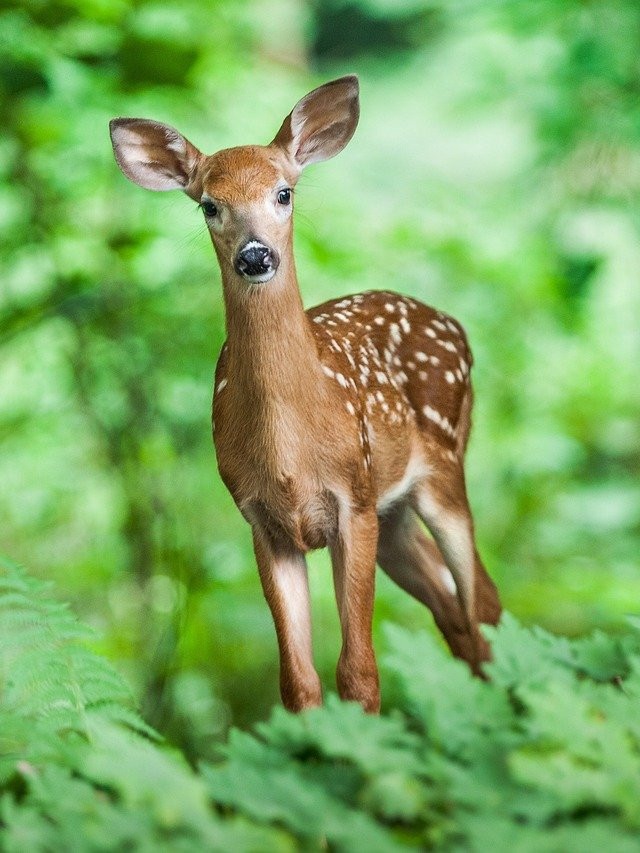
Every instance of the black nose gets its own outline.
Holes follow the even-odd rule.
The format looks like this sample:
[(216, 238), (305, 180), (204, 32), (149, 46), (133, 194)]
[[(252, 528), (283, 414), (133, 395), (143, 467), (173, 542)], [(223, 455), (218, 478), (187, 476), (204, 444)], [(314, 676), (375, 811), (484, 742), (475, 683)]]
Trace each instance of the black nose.
[(236, 270), (242, 275), (246, 277), (252, 277), (264, 275), (277, 269), (277, 259), (274, 251), (257, 241), (252, 240), (243, 247), (238, 253), (235, 263)]

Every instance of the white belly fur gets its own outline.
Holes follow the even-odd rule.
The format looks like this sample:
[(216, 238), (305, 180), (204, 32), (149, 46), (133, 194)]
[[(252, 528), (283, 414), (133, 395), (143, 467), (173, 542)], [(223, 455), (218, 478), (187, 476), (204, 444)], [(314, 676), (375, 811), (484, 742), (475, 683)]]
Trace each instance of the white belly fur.
[(400, 501), (411, 492), (416, 483), (423, 479), (429, 473), (429, 469), (426, 464), (422, 455), (414, 454), (409, 460), (403, 476), (386, 491), (378, 497), (376, 508), (378, 514), (382, 514), (386, 511), (393, 505)]

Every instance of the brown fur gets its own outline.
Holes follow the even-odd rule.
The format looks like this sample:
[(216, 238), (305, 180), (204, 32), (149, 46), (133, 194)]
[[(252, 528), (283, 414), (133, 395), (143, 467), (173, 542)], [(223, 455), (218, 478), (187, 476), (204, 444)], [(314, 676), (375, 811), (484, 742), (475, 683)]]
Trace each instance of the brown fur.
[[(496, 622), (501, 612), (497, 593), (478, 556), (464, 482), (463, 459), (469, 433), (472, 396), (470, 380), (471, 356), (463, 329), (454, 319), (414, 300), (384, 291), (349, 296), (303, 311), (293, 256), (291, 211), (277, 199), (282, 188), (294, 186), (304, 165), (336, 154), (350, 140), (358, 119), (357, 81), (352, 76), (327, 84), (301, 99), (270, 145), (228, 149), (206, 157), (172, 128), (138, 119), (117, 119), (111, 125), (117, 162), (129, 178), (150, 189), (181, 188), (193, 198), (217, 205), (208, 223), (222, 274), (228, 338), (217, 365), (213, 408), (214, 438), (220, 474), (253, 531), (254, 547), (263, 589), (274, 618), (281, 659), (281, 694), (285, 706), (298, 710), (321, 702), (320, 682), (313, 666), (305, 553), (313, 548), (330, 547), (343, 644), (337, 671), (339, 694), (375, 712), (379, 706), (378, 677), (371, 637), (376, 560), (395, 581), (430, 608), (451, 649), (477, 672), (490, 651), (478, 630), (479, 621)], [(266, 283), (255, 283), (237, 270), (237, 255), (252, 243), (268, 247), (276, 269)], [(419, 524), (418, 516), (429, 526), (435, 540), (428, 539)]]

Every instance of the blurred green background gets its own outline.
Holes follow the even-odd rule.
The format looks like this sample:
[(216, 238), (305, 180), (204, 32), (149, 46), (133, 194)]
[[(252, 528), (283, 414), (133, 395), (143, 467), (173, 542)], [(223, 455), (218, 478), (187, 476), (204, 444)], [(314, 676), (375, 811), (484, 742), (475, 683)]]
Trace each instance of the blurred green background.
[[(343, 155), (304, 174), (296, 198), (297, 260), (305, 305), (365, 288), (392, 287), (453, 313), (467, 328), (475, 354), (476, 419), (468, 457), (468, 481), (481, 550), (508, 606), (521, 620), (571, 634), (597, 626), (616, 631), (639, 606), (640, 478), (640, 7), (636, 0), (449, 0), (161, 0), (25, 0), (0, 4), (0, 551), (57, 583), (57, 590), (104, 637), (99, 644), (133, 683), (147, 719), (193, 755), (208, 755), (231, 721), (246, 726), (278, 699), (275, 635), (254, 567), (249, 532), (216, 474), (208, 414), (214, 365), (224, 334), (219, 275), (200, 211), (181, 194), (148, 194), (126, 182), (113, 162), (106, 123), (116, 115), (152, 117), (175, 125), (204, 151), (270, 140), (293, 104), (312, 87), (343, 73), (358, 72), (362, 82), (362, 118), (356, 135)], [(333, 685), (339, 633), (327, 558), (319, 553), (310, 558), (316, 656), (326, 686)], [(418, 628), (432, 624), (428, 613), (379, 576), (375, 629), (386, 619)]]

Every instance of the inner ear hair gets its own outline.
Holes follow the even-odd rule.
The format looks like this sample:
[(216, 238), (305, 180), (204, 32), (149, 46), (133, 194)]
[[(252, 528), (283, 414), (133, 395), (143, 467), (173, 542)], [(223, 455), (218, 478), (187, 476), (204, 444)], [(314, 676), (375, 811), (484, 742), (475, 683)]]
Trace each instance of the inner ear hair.
[(127, 118), (117, 118), (110, 121), (110, 132), (115, 158), (124, 175), (135, 183), (145, 188), (157, 191), (164, 191), (174, 189), (182, 189), (195, 200), (199, 200), (199, 189), (196, 185), (197, 166), (202, 156), (199, 150), (175, 129), (171, 126), (147, 119)]
[(284, 121), (272, 144), (277, 145), (286, 152), (297, 168), (301, 169), (312, 163), (328, 159), (341, 151), (350, 140), (357, 126), (359, 115), (359, 87), (358, 78), (354, 75), (348, 75), (320, 86), (301, 99)]

